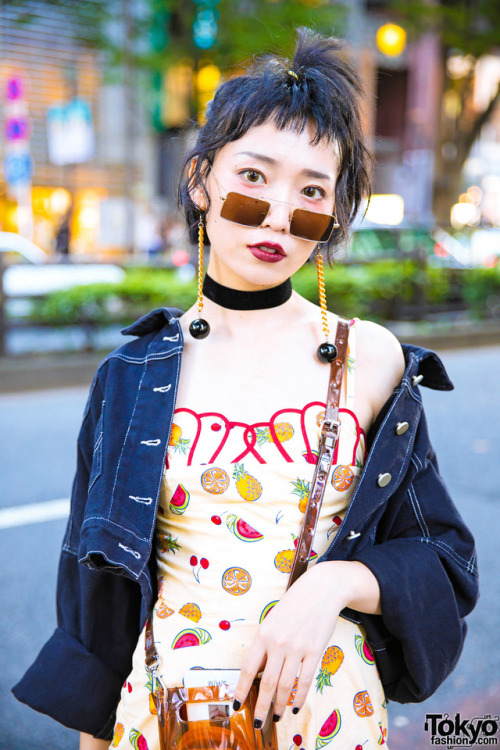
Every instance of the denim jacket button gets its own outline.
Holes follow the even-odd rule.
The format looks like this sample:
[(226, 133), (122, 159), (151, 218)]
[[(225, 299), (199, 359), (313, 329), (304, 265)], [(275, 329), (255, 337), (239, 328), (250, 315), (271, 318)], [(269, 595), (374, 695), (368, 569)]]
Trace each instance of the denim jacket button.
[(409, 427), (409, 423), (405, 421), (401, 422), (398, 422), (396, 426), (396, 433), (398, 436), (402, 435), (407, 431)]
[(377, 483), (379, 487), (383, 487), (387, 486), (390, 482), (392, 478), (391, 474), (389, 473), (380, 473), (377, 479)]

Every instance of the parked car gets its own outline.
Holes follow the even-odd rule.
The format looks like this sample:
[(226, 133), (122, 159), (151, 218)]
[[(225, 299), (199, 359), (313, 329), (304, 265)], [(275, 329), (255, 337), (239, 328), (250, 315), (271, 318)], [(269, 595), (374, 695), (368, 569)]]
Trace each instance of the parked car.
[(43, 296), (51, 292), (70, 288), (74, 286), (102, 282), (117, 283), (125, 277), (125, 270), (113, 264), (87, 263), (70, 260), (63, 262), (56, 262), (39, 247), (27, 239), (17, 234), (8, 232), (0, 232), (0, 253), (4, 261), (3, 286), (6, 297), (27, 297)]

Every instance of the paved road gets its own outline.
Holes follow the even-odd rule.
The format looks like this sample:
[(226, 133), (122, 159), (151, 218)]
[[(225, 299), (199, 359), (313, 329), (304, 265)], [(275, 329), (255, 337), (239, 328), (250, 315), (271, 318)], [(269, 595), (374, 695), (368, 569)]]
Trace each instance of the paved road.
[[(448, 681), (424, 705), (390, 706), (391, 725), (389, 747), (393, 750), (423, 750), (431, 747), (423, 727), (426, 712), (461, 714), (463, 719), (500, 712), (500, 650), (497, 645), (500, 619), (500, 562), (498, 558), (500, 519), (500, 393), (498, 382), (500, 367), (500, 347), (446, 352), (444, 359), (456, 387), (455, 392), (443, 394), (422, 389), (429, 419), (431, 434), (439, 456), (442, 472), (462, 514), (476, 535), (482, 579), (482, 597), (476, 610), (469, 619), (469, 634), (461, 661)], [(0, 529), (0, 612), (0, 641), (3, 645), (0, 675), (0, 749), (8, 750), (77, 750), (77, 735), (17, 703), (9, 693), (9, 689), (52, 631), (55, 625), (54, 590), (59, 548), (66, 521), (60, 519)], [(75, 454), (75, 439), (86, 398), (86, 390), (78, 388), (0, 397), (0, 454), (2, 458), (0, 477), (0, 509), (68, 497)]]

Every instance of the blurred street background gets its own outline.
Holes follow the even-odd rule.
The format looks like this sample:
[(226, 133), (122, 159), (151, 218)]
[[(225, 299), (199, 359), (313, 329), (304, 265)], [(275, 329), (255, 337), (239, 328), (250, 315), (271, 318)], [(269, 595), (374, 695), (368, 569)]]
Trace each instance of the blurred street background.
[[(402, 340), (430, 346), (442, 354), (457, 389), (448, 395), (422, 389), (442, 472), (460, 509), (477, 537), (483, 596), (470, 621), (470, 631), (462, 660), (447, 683), (424, 705), (391, 707), (390, 750), (423, 750), (431, 745), (424, 726), (426, 712), (474, 717), (500, 714), (500, 658), (495, 648), (500, 618), (500, 582), (496, 532), (500, 525), (500, 0), (78, 0), (0, 0), (0, 559), (1, 591), (0, 750), (77, 750), (76, 734), (17, 704), (8, 692), (55, 625), (54, 586), (74, 467), (76, 436), (93, 371), (103, 355), (124, 340), (119, 330), (150, 309), (166, 305), (186, 309), (196, 300), (196, 248), (191, 246), (176, 207), (176, 192), (181, 162), (219, 82), (243, 73), (255, 53), (293, 52), (296, 26), (304, 25), (343, 38), (366, 90), (362, 105), (364, 130), (376, 158), (372, 199), (334, 266), (324, 272), (328, 307), (343, 315), (369, 318), (387, 326)], [(293, 277), (295, 290), (317, 303), (316, 269), (309, 263)]]

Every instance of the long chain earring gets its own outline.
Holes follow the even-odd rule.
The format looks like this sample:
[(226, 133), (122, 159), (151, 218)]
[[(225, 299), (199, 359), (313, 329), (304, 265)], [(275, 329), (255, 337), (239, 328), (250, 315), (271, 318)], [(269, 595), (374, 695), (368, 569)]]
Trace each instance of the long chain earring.
[(318, 359), (324, 363), (331, 363), (337, 356), (337, 349), (335, 345), (329, 341), (329, 329), (327, 317), (326, 295), (325, 290), (323, 267), (323, 259), (319, 248), (316, 254), (316, 261), (318, 281), (319, 298), (321, 311), (322, 323), (323, 332), (326, 340), (318, 347), (317, 352)]
[(207, 321), (201, 317), (203, 306), (203, 259), (204, 237), (204, 231), (203, 218), (201, 215), (198, 225), (198, 299), (197, 303), (198, 309), (198, 318), (192, 321), (189, 326), (189, 333), (196, 339), (203, 339), (210, 333), (210, 327)]

